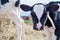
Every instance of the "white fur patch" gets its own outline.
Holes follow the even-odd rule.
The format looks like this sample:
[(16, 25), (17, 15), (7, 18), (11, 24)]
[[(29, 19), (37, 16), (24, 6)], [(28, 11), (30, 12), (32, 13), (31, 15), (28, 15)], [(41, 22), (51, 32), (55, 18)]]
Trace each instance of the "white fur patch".
[(39, 21), (42, 16), (44, 10), (44, 6), (42, 5), (35, 5), (34, 7), (34, 11), (38, 19)]
[(34, 10), (33, 10), (35, 13), (39, 21), (37, 24), (37, 28), (40, 29), (42, 25), (40, 21), (41, 18), (43, 14), (44, 10), (44, 6), (42, 5), (35, 5), (34, 8)]
[(42, 26), (42, 25), (39, 21), (39, 23), (37, 23), (37, 27), (39, 30)]

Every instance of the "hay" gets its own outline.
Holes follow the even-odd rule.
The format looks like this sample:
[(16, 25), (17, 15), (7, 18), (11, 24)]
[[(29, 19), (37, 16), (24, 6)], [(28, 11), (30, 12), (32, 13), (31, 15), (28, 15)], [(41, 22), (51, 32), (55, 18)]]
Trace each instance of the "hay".
[(17, 40), (17, 33), (18, 35), (16, 28), (16, 24), (15, 23), (11, 18), (11, 16), (4, 15), (0, 15), (0, 40)]
[(25, 32), (23, 36), (22, 35), (22, 40), (56, 40), (56, 36), (54, 34), (54, 29), (52, 28), (53, 27), (49, 28), (46, 26), (45, 25), (44, 30), (38, 31), (33, 30), (33, 29), (32, 25), (25, 25), (23, 28), (24, 32)]

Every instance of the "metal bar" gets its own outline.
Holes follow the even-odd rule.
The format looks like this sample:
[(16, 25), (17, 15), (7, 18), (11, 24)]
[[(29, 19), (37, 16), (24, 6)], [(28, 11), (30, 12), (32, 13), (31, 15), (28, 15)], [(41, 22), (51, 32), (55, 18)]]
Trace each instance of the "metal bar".
[(56, 29), (52, 19), (49, 15), (49, 12), (47, 12), (47, 16), (51, 23), (54, 29)]

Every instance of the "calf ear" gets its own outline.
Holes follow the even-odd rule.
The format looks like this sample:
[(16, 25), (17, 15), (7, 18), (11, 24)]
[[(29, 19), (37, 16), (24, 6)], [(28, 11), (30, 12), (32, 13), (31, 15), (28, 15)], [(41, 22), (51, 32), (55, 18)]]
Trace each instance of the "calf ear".
[(50, 11), (55, 12), (57, 9), (58, 11), (59, 6), (57, 5), (52, 5), (49, 7)]
[(31, 7), (27, 5), (22, 4), (21, 6), (20, 4), (20, 8), (24, 11), (30, 11), (31, 9)]

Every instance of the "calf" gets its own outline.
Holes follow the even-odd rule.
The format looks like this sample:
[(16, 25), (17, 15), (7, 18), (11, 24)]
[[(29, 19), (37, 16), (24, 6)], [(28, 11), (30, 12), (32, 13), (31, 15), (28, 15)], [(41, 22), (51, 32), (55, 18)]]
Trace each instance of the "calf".
[(60, 2), (56, 1), (58, 2), (50, 2), (47, 6), (47, 11), (49, 11), (50, 16), (52, 19), (55, 25), (56, 29), (55, 30), (55, 34), (57, 37), (57, 39), (55, 40), (59, 40), (60, 36)]
[[(0, 0), (0, 14), (2, 16), (2, 15), (5, 15), (5, 16), (8, 17), (8, 16), (6, 16), (6, 15), (9, 15), (9, 16), (13, 17), (11, 18), (12, 20), (14, 20), (15, 23), (16, 23), (17, 26), (17, 30), (18, 30), (18, 40), (21, 40), (21, 33), (22, 33), (22, 21), (20, 16), (20, 8), (19, 8), (19, 5), (20, 5), (20, 0)], [(13, 19), (12, 18), (13, 18)], [(12, 29), (11, 30), (12, 30)]]
[[(21, 8), (22, 8), (22, 10), (24, 10), (24, 11), (31, 11), (31, 16), (32, 16), (33, 24), (35, 24), (33, 25), (33, 29), (38, 30), (38, 29), (40, 30), (43, 29), (43, 27), (44, 25), (48, 25), (49, 27), (52, 26), (50, 21), (51, 21), (51, 18), (48, 17), (49, 19), (47, 19), (47, 14), (48, 12), (47, 12), (46, 5), (43, 4), (41, 3), (37, 3), (37, 4), (35, 4), (31, 7), (27, 5), (24, 5), (24, 4), (20, 5)], [(53, 22), (53, 21), (52, 21)], [(47, 23), (46, 22), (47, 22)], [(48, 23), (49, 22), (49, 23)], [(46, 24), (45, 24), (46, 23)]]
[(36, 3), (38, 4), (34, 4), (31, 8), (31, 6), (25, 5), (24, 4), (20, 5), (21, 9), (25, 11), (31, 11), (31, 15), (33, 22), (33, 28), (34, 30), (38, 30), (39, 28), (39, 30), (43, 29), (44, 22), (46, 18), (47, 14), (46, 10), (45, 5), (41, 3)]
[[(60, 26), (59, 20), (60, 16), (59, 15), (59, 10), (60, 12), (59, 7), (60, 2), (50, 2), (50, 3), (45, 5), (41, 3), (36, 4), (31, 7), (31, 6), (26, 5), (22, 4), (20, 7), (23, 9), (21, 10), (27, 11), (31, 11), (31, 14), (34, 26), (33, 24), (33, 28), (36, 30), (40, 29), (39, 30), (43, 29), (43, 26), (46, 25), (49, 27), (51, 27), (53, 24), (50, 23), (53, 22), (55, 25), (54, 25), (56, 29), (55, 32), (55, 33), (57, 37), (57, 39), (55, 40), (59, 40), (59, 36), (60, 34), (59, 29), (60, 31), (59, 27), (60, 29), (59, 24)], [(45, 21), (47, 17), (50, 19), (47, 19), (46, 23), (45, 25)], [(50, 15), (49, 18), (47, 15)], [(57, 16), (58, 14), (58, 18)], [(47, 13), (48, 12), (50, 13)], [(51, 20), (52, 18), (52, 21)], [(51, 21), (52, 22), (50, 22), (50, 21)], [(57, 28), (57, 26), (58, 26), (58, 27)]]

